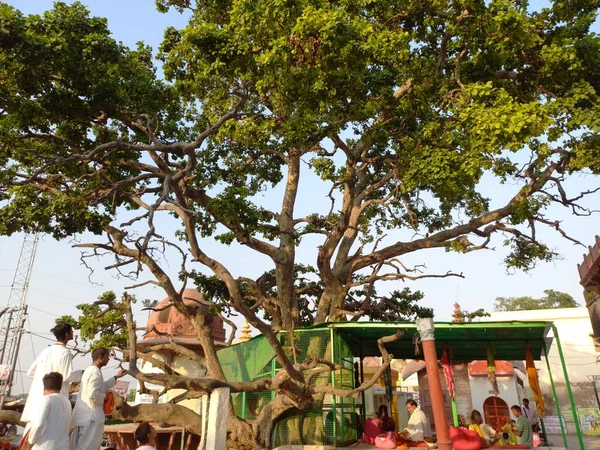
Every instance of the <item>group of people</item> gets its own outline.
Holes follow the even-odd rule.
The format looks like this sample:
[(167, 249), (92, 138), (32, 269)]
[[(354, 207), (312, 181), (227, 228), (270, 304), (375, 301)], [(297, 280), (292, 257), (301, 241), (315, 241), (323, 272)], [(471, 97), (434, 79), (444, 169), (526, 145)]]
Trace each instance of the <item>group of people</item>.
[(529, 399), (523, 399), (523, 406), (515, 405), (511, 406), (511, 412), (517, 420), (509, 420), (501, 429), (497, 430), (488, 424), (484, 423), (483, 417), (479, 411), (473, 410), (471, 416), (471, 423), (466, 425), (463, 415), (459, 417), (460, 426), (475, 431), (486, 445), (492, 445), (497, 444), (506, 445), (523, 444), (533, 447), (534, 443), (534, 432), (538, 432), (538, 416), (534, 409), (529, 407)]
[[(104, 347), (96, 348), (92, 353), (92, 365), (84, 371), (73, 371), (72, 355), (66, 345), (73, 337), (73, 328), (68, 323), (59, 323), (51, 330), (58, 342), (43, 351), (28, 370), (27, 375), (33, 379), (31, 388), (20, 420), (27, 423), (24, 434), (23, 447), (35, 450), (99, 450), (102, 441), (105, 417), (104, 410), (104, 401), (106, 394), (115, 384), (117, 379), (128, 373), (123, 369), (108, 380), (104, 380), (101, 369), (109, 363), (110, 351)], [(69, 385), (74, 382), (80, 382), (80, 389), (74, 409), (69, 400)]]
[[(534, 434), (539, 430), (537, 413), (534, 408), (530, 408), (529, 399), (523, 399), (523, 406), (513, 405), (510, 409), (516, 420), (509, 420), (501, 429), (497, 430), (485, 423), (480, 412), (476, 410), (471, 411), (470, 424), (466, 423), (464, 416), (459, 415), (459, 426), (466, 428), (477, 433), (486, 446), (497, 444), (504, 445), (524, 444), (533, 447), (534, 443)], [(421, 409), (415, 400), (409, 399), (406, 403), (406, 408), (410, 415), (406, 429), (396, 434), (396, 424), (389, 414), (387, 405), (380, 405), (377, 419), (368, 419), (365, 425), (365, 440), (369, 443), (377, 443), (376, 437), (380, 435), (382, 440), (389, 439), (411, 443), (417, 443), (431, 441), (432, 435), (430, 424), (426, 415)]]
[(365, 426), (365, 433), (364, 440), (369, 443), (382, 444), (376, 440), (379, 435), (382, 440), (389, 440), (390, 444), (402, 442), (416, 445), (432, 440), (432, 431), (427, 417), (415, 400), (409, 399), (406, 403), (407, 410), (410, 415), (406, 428), (396, 434), (396, 425), (394, 420), (389, 416), (387, 405), (380, 405), (378, 410), (377, 419), (367, 419)]

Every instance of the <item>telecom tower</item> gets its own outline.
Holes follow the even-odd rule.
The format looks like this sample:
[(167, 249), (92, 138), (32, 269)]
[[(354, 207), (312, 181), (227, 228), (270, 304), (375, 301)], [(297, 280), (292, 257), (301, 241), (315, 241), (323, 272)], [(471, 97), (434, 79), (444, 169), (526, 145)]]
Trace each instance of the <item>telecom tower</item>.
[(0, 329), (0, 366), (5, 374), (0, 381), (0, 410), (4, 405), (5, 399), (10, 396), (14, 378), (22, 336), (27, 315), (27, 293), (40, 235), (36, 234), (25, 234), (17, 266), (6, 307), (0, 310), (2, 314), (0, 318), (2, 325)]

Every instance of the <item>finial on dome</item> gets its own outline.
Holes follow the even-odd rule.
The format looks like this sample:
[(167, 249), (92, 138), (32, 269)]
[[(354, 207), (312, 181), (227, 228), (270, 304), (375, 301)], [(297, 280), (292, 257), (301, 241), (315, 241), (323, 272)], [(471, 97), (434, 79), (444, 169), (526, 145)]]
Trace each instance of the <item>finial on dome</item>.
[(246, 320), (242, 328), (240, 337), (238, 338), (238, 342), (246, 342), (250, 340), (252, 338), (251, 333), (250, 327), (248, 321)]

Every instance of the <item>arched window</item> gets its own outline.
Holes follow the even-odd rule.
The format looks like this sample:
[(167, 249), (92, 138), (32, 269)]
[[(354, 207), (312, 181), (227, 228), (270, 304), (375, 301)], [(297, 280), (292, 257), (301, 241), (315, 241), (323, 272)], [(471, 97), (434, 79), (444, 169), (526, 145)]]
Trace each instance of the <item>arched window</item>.
[(510, 410), (508, 405), (502, 398), (491, 396), (484, 401), (483, 408), (484, 418), (485, 422), (497, 430), (501, 428), (510, 418)]

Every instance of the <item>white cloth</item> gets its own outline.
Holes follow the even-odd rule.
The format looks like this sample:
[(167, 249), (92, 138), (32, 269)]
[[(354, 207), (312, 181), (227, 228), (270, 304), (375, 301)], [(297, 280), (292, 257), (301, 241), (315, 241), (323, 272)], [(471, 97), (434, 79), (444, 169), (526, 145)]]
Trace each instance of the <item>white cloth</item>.
[(81, 371), (74, 371), (72, 363), (72, 354), (62, 343), (58, 343), (43, 350), (27, 372), (27, 376), (33, 379), (28, 397), (20, 420), (24, 422), (29, 422), (34, 412), (40, 409), (44, 398), (43, 377), (50, 372), (59, 372), (63, 377), (63, 383), (60, 394), (68, 399), (69, 383), (81, 380)]
[(479, 424), (480, 429), (483, 434), (487, 444), (490, 444), (495, 438), (497, 433), (492, 426), (484, 423), (480, 425)]
[(97, 423), (94, 421), (97, 419), (93, 419), (87, 426), (76, 426), (71, 434), (69, 448), (71, 450), (99, 450), (102, 442), (104, 427), (104, 421)]
[(406, 430), (409, 432), (409, 436), (411, 440), (416, 441), (423, 441), (425, 437), (432, 437), (432, 433), (429, 422), (425, 414), (420, 407), (416, 407), (409, 419)]
[(104, 382), (101, 370), (97, 367), (93, 365), (85, 370), (82, 377), (81, 385), (76, 404), (73, 413), (71, 424), (75, 429), (71, 436), (71, 450), (98, 450), (101, 443), (105, 418), (103, 407), (104, 399), (107, 391), (115, 385), (116, 381), (114, 377)]
[(529, 422), (532, 426), (538, 423), (538, 416), (535, 408), (527, 408), (523, 405), (522, 404), (521, 408), (523, 415), (527, 418)]
[(135, 450), (156, 450), (155, 448), (149, 445), (141, 445)]
[(40, 408), (33, 412), (32, 410), (29, 424), (30, 428), (28, 438), (29, 443), (33, 445), (32, 450), (67, 450), (69, 447), (69, 426), (71, 415), (71, 404), (63, 395), (56, 393), (45, 395), (40, 404)]

